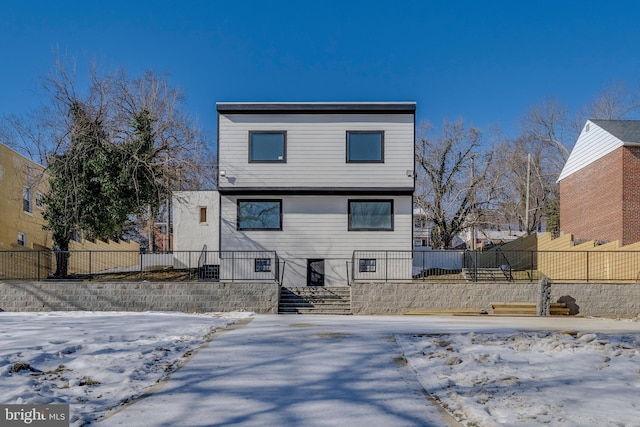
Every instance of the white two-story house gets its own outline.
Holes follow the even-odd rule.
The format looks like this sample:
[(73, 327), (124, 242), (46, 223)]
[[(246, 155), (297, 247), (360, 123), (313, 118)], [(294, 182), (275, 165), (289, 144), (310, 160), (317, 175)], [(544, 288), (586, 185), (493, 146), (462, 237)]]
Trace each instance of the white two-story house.
[[(280, 275), (284, 286), (344, 286), (354, 268), (379, 279), (382, 261), (377, 255), (350, 263), (355, 250), (412, 251), (412, 197), (414, 190), (414, 160), (415, 102), (347, 103), (217, 103), (220, 213), (219, 251), (274, 251), (278, 254)], [(276, 268), (270, 259), (255, 260), (255, 272)]]

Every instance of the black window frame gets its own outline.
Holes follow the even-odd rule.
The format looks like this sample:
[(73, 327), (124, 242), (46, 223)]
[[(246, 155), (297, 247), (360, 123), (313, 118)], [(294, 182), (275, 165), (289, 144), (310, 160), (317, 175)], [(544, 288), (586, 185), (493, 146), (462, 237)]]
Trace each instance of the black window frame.
[(377, 268), (377, 259), (373, 258), (368, 258), (364, 259), (364, 258), (359, 260), (359, 272), (362, 273), (375, 273)]
[(272, 272), (272, 265), (271, 258), (256, 258), (254, 261), (254, 272), (259, 273)]
[[(345, 155), (346, 163), (384, 163), (385, 155), (385, 132), (382, 130), (359, 130), (357, 131), (346, 131), (346, 148)], [(374, 160), (366, 159), (364, 160), (350, 159), (350, 134), (380, 134), (380, 159)]]
[[(283, 219), (283, 203), (282, 199), (238, 199), (236, 202), (237, 213), (236, 222), (236, 229), (239, 231), (282, 231)], [(273, 203), (276, 202), (279, 204), (279, 228), (269, 227), (241, 227), (241, 203), (261, 203), (265, 202)]]
[[(287, 131), (279, 130), (267, 130), (263, 131), (257, 130), (259, 131), (249, 131), (248, 140), (248, 163), (287, 163)], [(253, 152), (252, 148), (253, 136), (257, 134), (279, 134), (283, 135), (283, 159), (276, 159), (266, 160), (262, 159), (256, 160), (252, 159)]]
[[(394, 199), (348, 199), (348, 231), (394, 231)], [(352, 203), (390, 203), (390, 227), (386, 228), (370, 227), (352, 227)]]

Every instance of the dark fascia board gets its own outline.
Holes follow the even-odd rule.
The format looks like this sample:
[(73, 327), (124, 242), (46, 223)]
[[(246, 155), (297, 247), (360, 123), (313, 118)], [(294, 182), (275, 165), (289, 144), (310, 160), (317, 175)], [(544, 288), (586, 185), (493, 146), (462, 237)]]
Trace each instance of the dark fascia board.
[(316, 187), (252, 187), (230, 188), (218, 187), (219, 194), (230, 195), (297, 195), (301, 196), (308, 195), (352, 195), (356, 196), (361, 195), (380, 196), (403, 195), (413, 195), (414, 191), (414, 187)]
[(224, 114), (254, 114), (258, 113), (263, 114), (318, 114), (327, 113), (350, 114), (366, 113), (389, 114), (415, 114), (416, 108), (416, 102), (353, 102), (333, 103), (329, 102), (287, 103), (250, 103), (219, 102), (216, 105), (217, 112)]

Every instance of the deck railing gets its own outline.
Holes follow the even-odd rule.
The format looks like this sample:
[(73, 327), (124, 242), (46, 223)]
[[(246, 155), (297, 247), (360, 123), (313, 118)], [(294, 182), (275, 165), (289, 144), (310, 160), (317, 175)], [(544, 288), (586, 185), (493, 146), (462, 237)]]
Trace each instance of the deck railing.
[[(175, 251), (171, 253), (149, 253), (134, 251), (62, 251), (40, 250), (0, 250), (0, 280), (52, 280), (56, 279), (75, 280), (131, 281), (139, 280), (172, 281), (208, 280), (231, 281), (280, 281), (280, 261), (275, 251)], [(58, 277), (57, 262), (67, 262), (67, 269), (65, 277)]]
[(503, 251), (498, 248), (484, 251), (431, 250), (407, 251), (354, 251), (349, 273), (351, 280), (360, 281), (404, 281), (408, 280), (431, 281), (474, 281), (495, 280), (537, 282), (544, 276), (555, 282), (605, 282), (628, 283), (640, 282), (640, 251)]

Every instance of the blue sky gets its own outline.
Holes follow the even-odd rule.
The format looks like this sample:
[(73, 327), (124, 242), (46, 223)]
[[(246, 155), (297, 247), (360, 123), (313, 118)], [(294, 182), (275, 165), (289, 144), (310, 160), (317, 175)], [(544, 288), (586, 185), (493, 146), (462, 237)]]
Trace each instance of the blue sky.
[(607, 3), (600, 1), (378, 1), (374, 0), (310, 1), (265, 0), (205, 1), (83, 1), (3, 0), (0, 6), (0, 115), (24, 113), (41, 102), (34, 94), (38, 77), (51, 70), (55, 51), (67, 52), (84, 68), (93, 59), (104, 71), (122, 67), (134, 76), (148, 69), (168, 74), (172, 83), (183, 89), (187, 97), (186, 111), (207, 131), (215, 135), (215, 101), (417, 101), (417, 122), (427, 120), (435, 124), (458, 117), (485, 130), (497, 124), (509, 134), (517, 132), (519, 120), (531, 105), (554, 95), (574, 111), (592, 99), (599, 90), (619, 79), (633, 85), (640, 81), (640, 2), (619, 0)]

